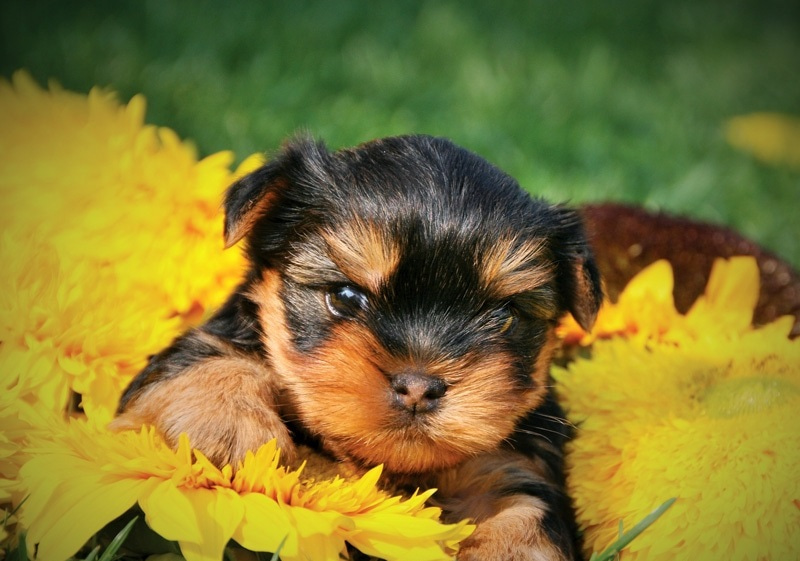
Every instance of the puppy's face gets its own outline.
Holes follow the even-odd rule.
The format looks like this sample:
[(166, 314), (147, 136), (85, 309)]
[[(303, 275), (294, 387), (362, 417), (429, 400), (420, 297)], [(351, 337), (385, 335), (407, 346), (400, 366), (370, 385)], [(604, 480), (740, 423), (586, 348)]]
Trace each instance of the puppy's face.
[(281, 155), (231, 188), (226, 201), (228, 246), (245, 237), (253, 269), (246, 291), (258, 309), (258, 321), (269, 358), (286, 391), (287, 409), (335, 455), (367, 465), (382, 464), (395, 473), (416, 473), (449, 467), (471, 456), (494, 448), (511, 434), (518, 419), (541, 403), (547, 390), (549, 362), (554, 348), (553, 328), (558, 318), (570, 310), (582, 324), (591, 324), (600, 300), (598, 278), (575, 213), (530, 199), (513, 180), (478, 157), (443, 140), (424, 137), (404, 137), (373, 142), (353, 150), (329, 153), (320, 145), (301, 141), (288, 146)]

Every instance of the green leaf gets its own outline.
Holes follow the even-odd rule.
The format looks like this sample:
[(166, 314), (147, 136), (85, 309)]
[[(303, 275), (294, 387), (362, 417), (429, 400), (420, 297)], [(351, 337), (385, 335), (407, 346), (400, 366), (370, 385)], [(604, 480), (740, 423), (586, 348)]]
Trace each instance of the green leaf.
[(11, 511), (6, 512), (3, 523), (4, 528), (5, 527), (10, 517), (15, 515), (23, 505), (28, 499), (30, 495), (26, 495)]
[[(628, 531), (621, 535), (614, 543), (601, 553), (594, 552), (589, 561), (611, 561), (626, 547), (647, 528), (651, 525), (676, 501), (674, 497), (667, 500)], [(620, 531), (623, 527), (621, 521), (620, 523)]]
[(84, 560), (85, 561), (95, 561), (97, 558), (100, 552), (101, 548), (100, 546), (96, 546), (89, 554)]
[(17, 542), (17, 548), (13, 550), (8, 552), (8, 556), (7, 561), (28, 561), (28, 545), (25, 539), (25, 532), (20, 532), (19, 537), (19, 542)]
[(126, 525), (114, 538), (103, 553), (99, 560), (100, 561), (112, 561), (117, 552), (126, 540), (139, 516), (135, 516)]

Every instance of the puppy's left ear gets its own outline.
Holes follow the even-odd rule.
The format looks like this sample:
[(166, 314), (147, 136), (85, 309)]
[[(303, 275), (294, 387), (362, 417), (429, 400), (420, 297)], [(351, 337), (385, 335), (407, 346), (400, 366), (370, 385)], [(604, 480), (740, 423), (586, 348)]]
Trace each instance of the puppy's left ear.
[(594, 323), (603, 299), (600, 273), (594, 259), (592, 250), (588, 242), (582, 219), (576, 211), (565, 207), (558, 207), (559, 219), (555, 243), (553, 248), (556, 260), (556, 271), (559, 292), (564, 308), (569, 311), (583, 329), (589, 331)]

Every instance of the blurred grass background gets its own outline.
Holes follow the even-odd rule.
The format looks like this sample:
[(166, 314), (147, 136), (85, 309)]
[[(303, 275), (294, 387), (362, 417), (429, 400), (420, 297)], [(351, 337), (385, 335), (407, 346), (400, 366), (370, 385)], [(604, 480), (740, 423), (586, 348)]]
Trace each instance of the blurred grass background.
[(725, 143), (724, 124), (729, 117), (760, 110), (800, 115), (800, 4), (794, 0), (672, 0), (620, 0), (613, 2), (500, 1), (422, 2), (206, 0), (78, 1), (10, 0), (0, 5), (0, 75), (7, 77), (17, 68), (28, 68), (41, 84), (52, 78), (71, 90), (86, 92), (95, 84), (116, 90), (124, 102), (138, 92), (148, 97), (148, 122), (169, 127), (195, 142), (201, 155), (232, 148), (240, 160), (252, 152), (275, 150), (284, 138), (306, 129), (336, 148), (380, 136), (413, 132), (444, 135), (482, 155), (516, 177), (530, 191), (555, 200), (574, 202), (612, 200), (631, 202), (732, 226), (799, 266), (800, 170), (761, 163)]

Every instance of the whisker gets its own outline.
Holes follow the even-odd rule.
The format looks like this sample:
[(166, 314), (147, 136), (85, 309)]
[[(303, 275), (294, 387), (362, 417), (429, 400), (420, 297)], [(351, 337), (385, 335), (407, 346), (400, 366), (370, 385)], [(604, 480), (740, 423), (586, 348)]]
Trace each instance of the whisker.
[[(547, 436), (536, 431), (520, 429), (517, 429), (516, 433), (522, 433), (536, 437), (546, 441), (550, 444), (553, 445), (553, 440)], [(556, 431), (545, 429), (554, 434), (561, 435)]]
[(535, 411), (534, 410), (533, 414), (538, 416), (555, 422), (564, 426), (574, 428), (578, 427), (573, 423), (564, 417), (551, 415)]

